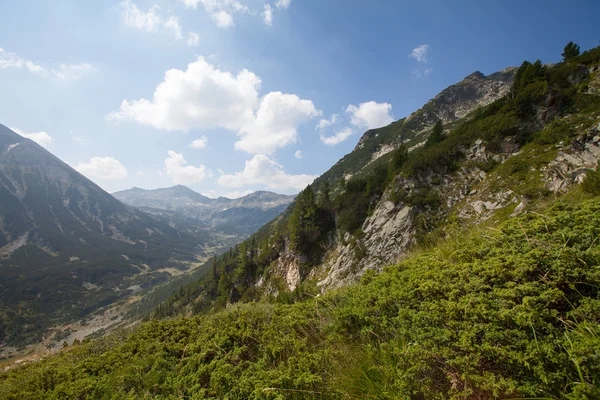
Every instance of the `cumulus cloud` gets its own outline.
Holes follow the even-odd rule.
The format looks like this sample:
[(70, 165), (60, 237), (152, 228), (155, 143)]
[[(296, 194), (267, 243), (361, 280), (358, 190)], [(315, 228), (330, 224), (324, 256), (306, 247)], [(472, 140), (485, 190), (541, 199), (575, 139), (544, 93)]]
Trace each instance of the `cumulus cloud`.
[(209, 174), (209, 172), (204, 165), (200, 165), (197, 167), (189, 165), (182, 155), (173, 151), (168, 151), (168, 157), (165, 161), (165, 172), (175, 184), (194, 184), (202, 182)]
[(81, 162), (73, 167), (76, 170), (87, 177), (92, 180), (98, 180), (113, 181), (125, 179), (128, 175), (126, 168), (117, 160), (111, 157), (93, 157), (87, 162)]
[(235, 76), (231, 73), (219, 70), (201, 57), (196, 61), (189, 64), (186, 71), (172, 69), (166, 72), (164, 80), (156, 87), (152, 100), (142, 99), (134, 101), (123, 100), (120, 110), (107, 115), (108, 120), (131, 120), (163, 130), (178, 130), (223, 128), (236, 132), (240, 138), (235, 144), (235, 148), (255, 154), (270, 154), (276, 150), (296, 142), (298, 126), (321, 114), (310, 100), (304, 100), (295, 95), (272, 91), (259, 100), (260, 78), (253, 73), (244, 69)]
[(322, 134), (320, 136), (321, 141), (325, 144), (329, 146), (334, 146), (344, 141), (351, 136), (353, 132), (351, 128), (346, 128), (336, 132), (333, 136), (328, 137)]
[(349, 105), (346, 110), (346, 113), (350, 116), (351, 124), (357, 127), (367, 129), (372, 129), (387, 126), (395, 120), (392, 114), (392, 105), (387, 103), (378, 103), (374, 101), (369, 101), (371, 102), (362, 103), (358, 106), (353, 105)]
[(298, 159), (302, 159), (303, 157), (303, 152), (301, 150), (297, 150), (294, 154), (295, 158)]
[(188, 37), (186, 42), (188, 46), (192, 47), (198, 45), (200, 41), (200, 38), (198, 34), (194, 32), (189, 32)]
[(196, 139), (189, 144), (189, 147), (197, 149), (202, 149), (206, 148), (208, 141), (209, 140), (205, 137), (207, 136), (203, 136), (197, 139)]
[(269, 4), (265, 4), (264, 6), (264, 10), (262, 14), (263, 20), (266, 26), (272, 26), (273, 20), (273, 11), (270, 5)]
[(19, 129), (15, 128), (9, 128), (21, 136), (32, 140), (41, 146), (46, 148), (50, 145), (54, 143), (54, 138), (50, 136), (47, 132), (27, 133)]
[(241, 139), (235, 143), (235, 148), (255, 154), (270, 154), (279, 148), (296, 143), (298, 134), (297, 126), (322, 114), (310, 100), (303, 100), (295, 95), (278, 92), (271, 92), (264, 97), (257, 112), (255, 121), (250, 125), (243, 127), (241, 131)]
[(30, 72), (39, 76), (46, 77), (54, 77), (63, 80), (74, 80), (82, 78), (86, 74), (95, 70), (95, 69), (92, 65), (85, 63), (75, 64), (69, 65), (65, 64), (61, 64), (56, 68), (44, 66), (27, 59), (15, 53), (0, 48), (0, 69), (10, 68), (25, 69)]
[(166, 72), (163, 82), (156, 87), (152, 100), (142, 99), (135, 101), (124, 100), (119, 111), (108, 115), (109, 120), (132, 120), (164, 130), (178, 130), (222, 128), (237, 130), (254, 121), (254, 110), (258, 105), (258, 91), (261, 81), (256, 75), (246, 70), (241, 70), (236, 77), (228, 72), (220, 71), (208, 63), (202, 57), (189, 65), (186, 71), (172, 69)]
[(280, 9), (286, 9), (290, 6), (291, 2), (291, 0), (277, 0), (275, 3), (276, 7)]
[(258, 154), (245, 163), (245, 168), (241, 171), (231, 175), (224, 174), (218, 178), (218, 183), (226, 187), (240, 187), (250, 185), (264, 185), (269, 188), (282, 190), (287, 189), (302, 189), (316, 179), (316, 176), (303, 174), (299, 175), (292, 175), (285, 172), (283, 166), (265, 155)]

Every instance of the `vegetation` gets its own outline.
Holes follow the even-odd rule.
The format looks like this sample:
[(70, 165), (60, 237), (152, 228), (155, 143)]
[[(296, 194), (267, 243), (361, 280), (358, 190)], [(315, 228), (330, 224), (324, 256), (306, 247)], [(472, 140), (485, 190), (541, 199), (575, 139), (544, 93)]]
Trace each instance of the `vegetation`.
[(5, 399), (212, 398), (247, 399), (312, 398), (405, 398), (450, 399), (473, 398), (546, 398), (597, 399), (600, 395), (600, 240), (600, 201), (596, 198), (577, 204), (561, 202), (550, 208), (509, 220), (497, 229), (475, 232), (456, 241), (447, 241), (430, 250), (423, 251), (378, 275), (368, 273), (360, 284), (317, 298), (309, 297), (293, 305), (253, 304), (232, 306), (215, 314), (148, 322), (130, 334), (116, 334), (98, 341), (76, 345), (58, 355), (0, 374), (0, 397)]
[(576, 57), (580, 55), (580, 46), (572, 42), (569, 42), (565, 47), (562, 55), (564, 61), (567, 61)]

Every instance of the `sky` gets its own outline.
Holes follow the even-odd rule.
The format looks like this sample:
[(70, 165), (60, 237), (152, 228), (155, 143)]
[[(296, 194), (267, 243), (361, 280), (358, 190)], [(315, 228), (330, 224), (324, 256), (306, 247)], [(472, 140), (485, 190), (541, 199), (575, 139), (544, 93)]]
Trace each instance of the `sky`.
[(563, 0), (487, 2), (468, 0), (108, 0), (0, 1), (0, 123), (34, 140), (109, 192), (136, 187), (151, 189), (182, 184), (211, 197), (237, 197), (259, 189), (289, 194), (298, 192), (352, 150), (364, 132), (410, 115), (443, 89), (477, 70), (489, 74), (526, 60), (559, 61), (564, 44), (574, 40), (584, 50), (598, 45), (600, 2), (593, 0)]

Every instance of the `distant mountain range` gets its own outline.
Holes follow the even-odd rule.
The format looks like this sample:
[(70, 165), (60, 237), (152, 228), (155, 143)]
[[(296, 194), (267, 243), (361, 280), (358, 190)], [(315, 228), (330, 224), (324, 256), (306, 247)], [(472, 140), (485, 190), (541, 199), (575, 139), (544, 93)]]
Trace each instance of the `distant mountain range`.
[(237, 199), (231, 199), (223, 197), (212, 199), (202, 195), (182, 185), (178, 185), (169, 188), (150, 190), (135, 188), (114, 193), (114, 197), (129, 205), (136, 207), (150, 214), (168, 216), (173, 212), (187, 218), (201, 222), (221, 232), (244, 237), (249, 235), (282, 212), (294, 200), (295, 196), (283, 195), (265, 191), (258, 191)]
[[(24, 138), (0, 124), (0, 345), (9, 343), (19, 345), (39, 340), (49, 328), (87, 317), (104, 306), (111, 305), (171, 281), (173, 277), (191, 273), (211, 256), (240, 241), (278, 213), (292, 201), (293, 197), (260, 192), (235, 200), (221, 198), (212, 200), (181, 186), (160, 190), (146, 191), (135, 189), (118, 193), (118, 200), (30, 139)], [(125, 203), (139, 206), (143, 211)]]

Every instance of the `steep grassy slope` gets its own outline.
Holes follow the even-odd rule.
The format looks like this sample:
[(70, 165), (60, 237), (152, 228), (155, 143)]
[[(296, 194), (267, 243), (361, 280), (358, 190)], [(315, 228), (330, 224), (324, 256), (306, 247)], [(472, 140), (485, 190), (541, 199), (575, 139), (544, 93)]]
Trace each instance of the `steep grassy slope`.
[(233, 306), (216, 314), (146, 323), (131, 334), (114, 335), (103, 340), (72, 346), (62, 354), (0, 374), (0, 397), (5, 399), (202, 398), (256, 399), (311, 398), (401, 398), (424, 399), (551, 398), (593, 399), (600, 397), (600, 200), (579, 194), (569, 196), (547, 209), (541, 208), (496, 227), (465, 233), (459, 241), (444, 241), (432, 249), (415, 252), (409, 259), (378, 274), (367, 274), (360, 284), (291, 305), (250, 304)]

